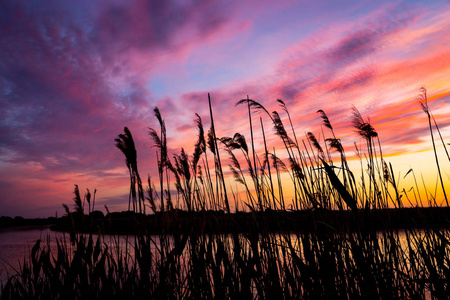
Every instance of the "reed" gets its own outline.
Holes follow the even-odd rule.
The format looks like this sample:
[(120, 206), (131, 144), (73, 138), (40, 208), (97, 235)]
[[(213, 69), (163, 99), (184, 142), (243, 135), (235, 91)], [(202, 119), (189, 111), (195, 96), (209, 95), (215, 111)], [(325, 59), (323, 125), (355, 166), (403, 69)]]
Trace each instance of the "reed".
[[(178, 154), (170, 154), (167, 145), (166, 126), (158, 108), (154, 110), (160, 129), (148, 129), (157, 151), (158, 187), (148, 178), (145, 197), (137, 166), (137, 154), (131, 133), (126, 127), (114, 142), (123, 153), (130, 176), (129, 218), (127, 226), (134, 228), (135, 235), (102, 235), (103, 227), (92, 228), (95, 191), (91, 207), (91, 195), (88, 189), (83, 202), (77, 185), (74, 192), (75, 211), (65, 208), (71, 224), (70, 240), (64, 235), (56, 239), (57, 249), (51, 249), (49, 240), (38, 240), (16, 274), (12, 274), (2, 289), (2, 299), (121, 299), (125, 298), (186, 299), (273, 299), (333, 299), (378, 298), (399, 299), (448, 298), (450, 278), (450, 231), (442, 224), (450, 225), (433, 217), (421, 219), (420, 229), (410, 228), (399, 230), (388, 206), (393, 205), (396, 211), (403, 211), (402, 196), (408, 197), (408, 192), (400, 190), (392, 165), (384, 160), (376, 129), (356, 109), (352, 109), (353, 127), (364, 143), (364, 147), (355, 147), (362, 167), (359, 174), (350, 169), (344, 148), (324, 110), (317, 111), (324, 123), (319, 139), (311, 131), (300, 141), (285, 103), (278, 99), (285, 119), (277, 112), (270, 113), (263, 105), (249, 98), (239, 101), (237, 105), (246, 104), (249, 119), (250, 147), (242, 134), (236, 133), (227, 137), (217, 137), (212, 111), (212, 102), (208, 94), (211, 124), (206, 136), (200, 116), (196, 115), (198, 134), (193, 155), (188, 155), (182, 148)], [(223, 167), (227, 160), (234, 179), (246, 194), (241, 201), (251, 217), (243, 220), (239, 212), (233, 213), (229, 202), (232, 198), (238, 203), (237, 190), (226, 176)], [(147, 231), (146, 207), (159, 219), (160, 235), (152, 235)], [(413, 190), (418, 212), (422, 202), (414, 170), (403, 176), (414, 176), (415, 186)], [(267, 124), (272, 127), (282, 146), (272, 145), (267, 138)], [(290, 213), (302, 210), (311, 220), (306, 227)], [(256, 132), (252, 116), (253, 109), (264, 113), (260, 116), (261, 133)], [(244, 232), (235, 229), (244, 220), (248, 223)], [(90, 232), (82, 232), (83, 223), (90, 221)], [(263, 141), (263, 150), (255, 147), (257, 137)], [(88, 203), (88, 215), (84, 214), (84, 201)], [(222, 222), (221, 215), (227, 216), (228, 223)], [(437, 201), (426, 199), (433, 207)], [(289, 188), (294, 192), (290, 197), (286, 192)], [(431, 115), (427, 113), (431, 131)]]

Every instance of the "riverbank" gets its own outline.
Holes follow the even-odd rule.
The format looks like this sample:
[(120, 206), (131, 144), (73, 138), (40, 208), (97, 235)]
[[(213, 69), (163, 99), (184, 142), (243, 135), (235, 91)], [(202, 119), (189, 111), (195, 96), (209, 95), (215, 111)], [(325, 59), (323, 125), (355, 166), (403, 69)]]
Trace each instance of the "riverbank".
[(173, 233), (188, 231), (193, 231), (198, 234), (205, 233), (248, 233), (258, 231), (262, 229), (269, 232), (291, 231), (302, 232), (315, 232), (323, 230), (340, 232), (351, 230), (352, 224), (359, 222), (366, 222), (372, 229), (382, 229), (386, 228), (397, 229), (424, 228), (450, 228), (450, 208), (446, 207), (415, 208), (359, 210), (356, 216), (352, 211), (324, 210), (325, 209), (294, 211), (278, 211), (270, 210), (254, 212), (242, 212), (227, 214), (222, 211), (209, 211), (189, 212), (175, 209), (165, 214), (140, 215), (132, 212), (113, 212), (105, 216), (99, 211), (86, 215), (74, 214), (58, 218), (51, 217), (46, 219), (32, 219), (0, 217), (0, 228), (50, 225), (53, 231), (72, 231), (72, 222), (79, 232), (98, 232), (108, 234), (128, 234), (143, 230), (150, 234)]

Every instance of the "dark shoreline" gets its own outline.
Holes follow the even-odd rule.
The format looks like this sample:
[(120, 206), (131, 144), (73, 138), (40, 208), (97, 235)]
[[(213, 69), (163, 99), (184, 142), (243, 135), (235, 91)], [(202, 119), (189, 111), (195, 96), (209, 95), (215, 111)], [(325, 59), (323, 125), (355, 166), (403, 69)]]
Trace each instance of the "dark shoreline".
[(155, 215), (139, 215), (132, 212), (114, 212), (105, 216), (100, 212), (94, 212), (91, 216), (72, 213), (72, 219), (67, 216), (59, 218), (55, 217), (32, 219), (0, 217), (0, 228), (50, 225), (53, 231), (72, 231), (72, 220), (78, 232), (99, 232), (107, 234), (131, 234), (143, 231), (150, 234), (172, 233), (229, 233), (280, 232), (309, 232), (313, 233), (322, 232), (345, 232), (352, 229), (358, 222), (377, 230), (387, 229), (436, 228), (450, 228), (450, 208), (432, 207), (434, 208), (414, 208), (366, 210), (359, 210), (357, 216), (351, 211), (325, 210), (290, 211), (277, 211), (267, 210), (263, 212), (242, 212), (226, 214), (222, 211), (210, 211), (190, 212), (179, 210), (173, 210), (163, 215), (159, 213)]
[(32, 227), (39, 226), (54, 225), (59, 223), (64, 220), (62, 219), (64, 218), (57, 218), (53, 217), (45, 218), (35, 218), (29, 219), (21, 217), (16, 217), (12, 218), (12, 217), (1, 216), (0, 219), (0, 229), (16, 227)]

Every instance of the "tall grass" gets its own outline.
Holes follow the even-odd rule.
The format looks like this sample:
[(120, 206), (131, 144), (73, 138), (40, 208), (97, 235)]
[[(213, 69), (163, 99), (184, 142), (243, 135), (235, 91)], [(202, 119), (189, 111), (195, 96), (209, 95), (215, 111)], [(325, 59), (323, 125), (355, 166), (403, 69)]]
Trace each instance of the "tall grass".
[[(188, 155), (184, 149), (169, 157), (165, 124), (159, 109), (153, 110), (161, 128), (148, 130), (157, 151), (158, 189), (149, 176), (145, 196), (137, 166), (137, 157), (131, 133), (126, 127), (116, 140), (116, 146), (124, 153), (130, 176), (129, 225), (134, 227), (136, 235), (126, 237), (126, 248), (120, 246), (121, 236), (114, 236), (117, 242), (106, 244), (101, 234), (94, 240), (95, 227), (88, 233), (77, 232), (78, 225), (88, 219), (91, 212), (89, 190), (85, 197), (89, 211), (86, 219), (78, 187), (75, 188), (75, 212), (64, 206), (74, 225), (69, 240), (57, 239), (57, 251), (51, 251), (48, 241), (37, 241), (17, 274), (12, 275), (2, 288), (2, 298), (71, 299), (125, 298), (182, 299), (214, 298), (221, 299), (274, 299), (348, 299), (371, 298), (401, 299), (448, 298), (450, 278), (450, 233), (441, 220), (421, 218), (420, 229), (409, 228), (399, 231), (389, 206), (401, 211), (408, 193), (399, 190), (392, 165), (385, 162), (376, 130), (356, 109), (352, 110), (353, 127), (364, 143), (362, 147), (355, 147), (363, 171), (357, 176), (349, 167), (347, 154), (324, 110), (317, 111), (324, 124), (319, 139), (310, 131), (302, 141), (295, 130), (286, 104), (278, 99), (284, 117), (276, 111), (271, 113), (261, 104), (247, 97), (236, 104), (246, 106), (249, 120), (250, 148), (243, 134), (237, 133), (230, 137), (217, 137), (210, 96), (208, 95), (211, 123), (206, 135), (200, 116), (196, 115), (198, 134), (193, 155)], [(234, 225), (243, 220), (229, 208), (231, 198), (236, 203), (242, 202), (251, 216), (246, 232), (239, 232)], [(147, 209), (160, 217), (160, 235), (148, 234), (145, 215)], [(264, 120), (270, 123), (281, 142), (281, 148), (268, 143)], [(226, 177), (223, 166), (226, 161), (234, 178), (244, 191), (244, 200)], [(308, 211), (311, 222), (305, 227), (288, 212)], [(230, 223), (221, 223), (217, 211), (223, 211)], [(257, 135), (264, 145), (262, 150), (255, 148)], [(414, 194), (419, 193), (419, 188), (413, 171), (404, 176), (413, 176), (416, 183)], [(254, 120), (253, 111), (263, 112), (258, 122)], [(292, 198), (284, 192), (292, 189)], [(426, 112), (431, 126), (431, 115)], [(261, 131), (255, 128), (259, 122)]]

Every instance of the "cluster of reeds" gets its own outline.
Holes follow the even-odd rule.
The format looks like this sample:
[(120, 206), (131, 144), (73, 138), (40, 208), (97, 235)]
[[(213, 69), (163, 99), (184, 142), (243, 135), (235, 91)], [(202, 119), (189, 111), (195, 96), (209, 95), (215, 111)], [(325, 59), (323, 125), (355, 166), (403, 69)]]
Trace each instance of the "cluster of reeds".
[[(16, 275), (12, 275), (1, 291), (4, 299), (31, 298), (61, 298), (66, 299), (113, 298), (196, 299), (200, 298), (237, 299), (265, 298), (302, 299), (329, 299), (380, 298), (399, 299), (446, 298), (450, 293), (450, 232), (432, 219), (421, 219), (420, 229), (392, 227), (394, 213), (388, 207), (403, 210), (403, 201), (410, 201), (408, 193), (400, 189), (392, 165), (384, 160), (378, 135), (374, 127), (354, 107), (352, 113), (353, 126), (363, 142), (355, 148), (361, 164), (361, 172), (357, 175), (350, 169), (346, 152), (325, 112), (317, 111), (324, 122), (320, 140), (310, 131), (303, 140), (298, 138), (285, 102), (278, 100), (284, 116), (275, 111), (271, 113), (259, 103), (247, 97), (237, 103), (248, 111), (250, 140), (238, 132), (231, 137), (217, 137), (210, 98), (208, 94), (211, 123), (206, 133), (200, 116), (196, 115), (198, 135), (193, 155), (189, 156), (183, 149), (171, 157), (168, 150), (165, 123), (158, 109), (153, 110), (160, 126), (159, 130), (150, 129), (149, 133), (157, 150), (158, 180), (156, 186), (149, 176), (145, 195), (137, 165), (137, 157), (131, 133), (126, 127), (116, 140), (116, 146), (124, 153), (130, 176), (129, 210), (134, 212), (129, 221), (137, 233), (132, 236), (113, 236), (115, 243), (106, 243), (104, 237), (74, 232), (71, 238), (73, 245), (59, 238), (56, 250), (38, 241)], [(249, 212), (251, 225), (246, 232), (233, 231), (232, 223), (214, 224), (222, 228), (221, 232), (211, 231), (207, 223), (220, 221), (207, 217), (211, 211), (222, 211), (230, 216), (230, 222), (237, 222), (230, 205), (231, 200), (237, 212), (240, 205)], [(161, 235), (149, 235), (144, 215), (148, 210), (160, 217)], [(283, 213), (298, 210), (309, 211), (313, 221), (307, 228), (299, 228), (296, 220)], [(282, 148), (267, 143), (264, 119), (270, 122), (281, 142)], [(227, 179), (223, 164), (230, 161), (229, 170), (244, 191), (245, 200)], [(276, 231), (277, 218), (279, 223), (292, 225), (289, 231)], [(262, 139), (263, 150), (254, 148), (257, 134)], [(83, 208), (77, 188), (75, 201), (79, 210)], [(429, 118), (431, 131), (431, 116), (425, 101), (423, 107)], [(414, 201), (420, 204), (417, 183)], [(261, 112), (259, 119), (255, 121), (253, 111)], [(335, 220), (337, 211), (346, 217)], [(413, 170), (404, 176), (415, 176)], [(180, 209), (187, 211), (181, 218)]]

